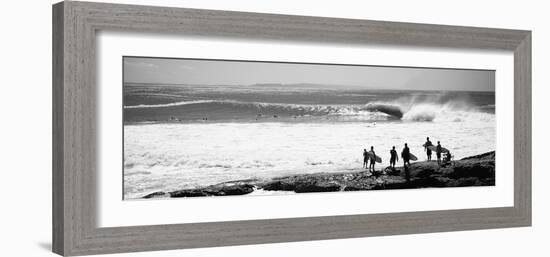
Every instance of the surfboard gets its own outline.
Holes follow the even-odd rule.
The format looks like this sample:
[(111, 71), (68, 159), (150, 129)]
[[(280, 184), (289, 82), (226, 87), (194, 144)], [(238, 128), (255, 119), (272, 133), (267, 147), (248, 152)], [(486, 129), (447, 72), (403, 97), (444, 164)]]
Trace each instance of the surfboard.
[(411, 153), (409, 153), (410, 160), (413, 161), (417, 161), (418, 159), (416, 156)]
[[(382, 161), (382, 159), (377, 155), (376, 154), (375, 159), (376, 163), (381, 163)], [(370, 158), (373, 154), (373, 153), (369, 151), (368, 153), (369, 157), (369, 160)]]
[[(434, 152), (436, 152), (437, 148), (437, 146), (429, 146), (428, 148)], [(449, 152), (449, 150), (443, 147), (442, 148), (442, 153)]]

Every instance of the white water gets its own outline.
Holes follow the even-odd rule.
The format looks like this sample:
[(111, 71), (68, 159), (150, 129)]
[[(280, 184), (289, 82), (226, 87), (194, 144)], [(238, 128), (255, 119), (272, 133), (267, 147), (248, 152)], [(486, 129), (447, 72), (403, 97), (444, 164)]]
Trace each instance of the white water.
[[(340, 122), (336, 123), (314, 122), (292, 122), (280, 123), (275, 122), (247, 123), (160, 124), (126, 125), (124, 129), (125, 150), (124, 155), (124, 193), (126, 199), (136, 198), (157, 191), (167, 191), (211, 184), (239, 179), (264, 178), (284, 175), (321, 172), (339, 172), (349, 170), (360, 170), (362, 163), (362, 150), (372, 145), (383, 160), (382, 164), (377, 164), (377, 169), (389, 165), (389, 151), (392, 145), (400, 152), (404, 142), (408, 143), (412, 153), (418, 156), (420, 161), (426, 159), (422, 146), (428, 135), (434, 144), (440, 139), (443, 146), (451, 150), (456, 159), (489, 151), (495, 150), (495, 122), (493, 114), (465, 111), (455, 111), (444, 106), (436, 109), (432, 107), (425, 109), (420, 105), (414, 117), (426, 116), (426, 119), (407, 119), (416, 110), (410, 109), (403, 118), (404, 121), (369, 123), (363, 122)], [(417, 120), (428, 120), (432, 122), (421, 122)]]

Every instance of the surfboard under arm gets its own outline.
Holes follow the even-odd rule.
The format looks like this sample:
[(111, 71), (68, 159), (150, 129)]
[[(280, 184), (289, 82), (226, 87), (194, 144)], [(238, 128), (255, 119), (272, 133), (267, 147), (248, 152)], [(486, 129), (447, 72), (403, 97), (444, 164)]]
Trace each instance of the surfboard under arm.
[[(433, 151), (436, 152), (437, 150), (437, 146), (429, 146), (428, 148)], [(449, 152), (449, 150), (443, 147), (442, 148), (442, 153)]]
[[(381, 163), (382, 161), (381, 157), (380, 157), (377, 155), (375, 155), (375, 160), (377, 163)], [(372, 152), (368, 152), (369, 157), (372, 157), (373, 153)]]

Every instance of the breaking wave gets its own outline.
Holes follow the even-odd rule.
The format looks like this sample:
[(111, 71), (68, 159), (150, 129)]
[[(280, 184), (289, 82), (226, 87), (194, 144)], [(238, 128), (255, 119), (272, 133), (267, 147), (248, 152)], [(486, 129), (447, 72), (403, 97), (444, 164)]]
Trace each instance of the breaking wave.
[(206, 103), (217, 102), (214, 100), (196, 100), (194, 101), (186, 101), (178, 102), (163, 104), (146, 105), (144, 104), (140, 105), (124, 106), (125, 109), (129, 109), (146, 108), (163, 108), (177, 106), (189, 105)]
[(146, 105), (124, 106), (125, 109), (175, 108), (179, 109), (186, 108), (199, 108), (205, 112), (223, 109), (256, 113), (259, 115), (276, 115), (281, 117), (312, 116), (339, 116), (358, 117), (362, 120), (374, 121), (391, 120), (416, 121), (428, 122), (437, 121), (448, 121), (459, 122), (470, 118), (481, 119), (488, 119), (488, 116), (494, 116), (486, 109), (492, 109), (494, 113), (494, 106), (474, 107), (463, 101), (453, 101), (441, 102), (436, 99), (423, 99), (419, 100), (413, 97), (410, 97), (388, 102), (373, 102), (362, 105), (325, 105), (319, 104), (315, 105), (301, 104), (274, 103), (256, 102), (245, 102), (233, 100), (199, 100), (178, 102), (163, 104)]
[(441, 101), (441, 97), (425, 98), (420, 99), (415, 97), (408, 98), (402, 98), (389, 102), (373, 102), (366, 105), (366, 110), (381, 112), (398, 118), (405, 121), (418, 121), (422, 122), (445, 121), (460, 122), (466, 120), (487, 120), (492, 119), (495, 105), (488, 105), (477, 107), (466, 101), (454, 100)]

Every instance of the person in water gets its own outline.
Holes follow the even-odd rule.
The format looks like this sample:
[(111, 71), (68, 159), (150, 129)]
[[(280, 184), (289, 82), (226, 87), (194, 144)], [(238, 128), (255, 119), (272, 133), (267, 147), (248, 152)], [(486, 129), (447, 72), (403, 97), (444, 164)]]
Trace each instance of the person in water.
[(432, 142), (430, 140), (428, 136), (427, 139), (427, 140), (425, 144), (424, 143), (425, 150), (427, 154), (427, 157), (428, 161), (431, 161), (432, 150), (428, 147), (433, 146)]
[(370, 153), (371, 151), (370, 158), (370, 162), (369, 169), (370, 171), (372, 167), (372, 171), (375, 171), (375, 167), (376, 155), (374, 151), (374, 149), (372, 145), (371, 148)]
[(404, 162), (404, 166), (410, 165), (410, 150), (407, 144), (408, 143), (405, 143), (401, 154), (403, 162)]
[(368, 161), (369, 157), (368, 153), (366, 149), (364, 149), (363, 155), (364, 159), (363, 157), (364, 163), (363, 161), (363, 166), (365, 169), (368, 168)]
[(398, 156), (396, 150), (395, 151), (395, 147), (394, 145), (390, 151), (390, 166), (394, 169), (395, 169), (395, 165), (398, 160)]
[(441, 159), (442, 147), (440, 143), (440, 141), (438, 141), (437, 144), (436, 149), (436, 153), (437, 161), (438, 165), (441, 165)]

